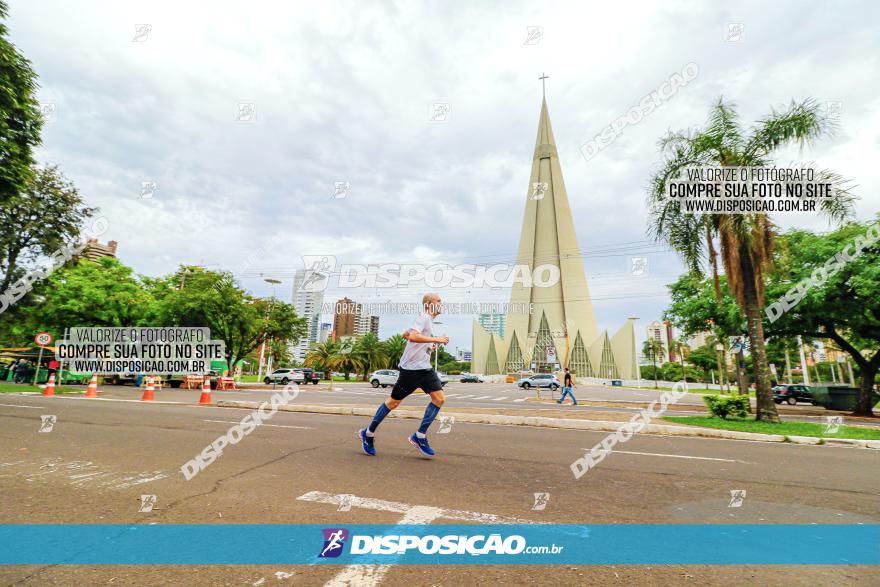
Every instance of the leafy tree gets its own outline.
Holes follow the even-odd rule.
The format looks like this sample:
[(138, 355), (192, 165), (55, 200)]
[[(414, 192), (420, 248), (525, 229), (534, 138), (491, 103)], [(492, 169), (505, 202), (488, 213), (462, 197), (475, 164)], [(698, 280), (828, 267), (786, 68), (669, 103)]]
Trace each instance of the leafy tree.
[(688, 361), (706, 373), (713, 369), (717, 369), (717, 354), (715, 348), (715, 342), (713, 340), (704, 345), (692, 350), (688, 356)]
[(388, 364), (383, 345), (376, 335), (370, 332), (358, 338), (355, 344), (352, 351), (360, 365), (364, 367), (362, 370), (362, 381), (367, 381), (368, 375), (377, 369), (383, 368)]
[(333, 340), (324, 341), (312, 344), (304, 360), (304, 365), (313, 369), (323, 371), (327, 380), (332, 382), (332, 371), (336, 369), (339, 353), (339, 343)]
[[(741, 129), (734, 104), (719, 100), (710, 113), (707, 126), (694, 132), (670, 133), (659, 143), (667, 158), (659, 171), (652, 177), (648, 201), (652, 218), (650, 231), (658, 241), (665, 241), (682, 256), (691, 271), (700, 274), (707, 259), (713, 275), (717, 300), (721, 300), (717, 259), (720, 254), (729, 286), (746, 320), (754, 362), (757, 402), (756, 420), (780, 422), (772, 394), (763, 332), (764, 274), (770, 268), (776, 233), (774, 225), (768, 216), (762, 213), (736, 214), (686, 214), (678, 201), (666, 197), (667, 180), (687, 166), (768, 166), (776, 149), (791, 144), (806, 145), (829, 131), (829, 122), (820, 115), (818, 103), (810, 100), (792, 104), (783, 112), (773, 111), (748, 132)], [(821, 199), (819, 209), (834, 221), (842, 221), (851, 214), (853, 198), (836, 174), (824, 170), (816, 175), (834, 186), (832, 197)], [(714, 246), (717, 238), (720, 245), (720, 251)]]
[[(32, 175), (33, 149), (39, 144), (42, 121), (39, 104), (36, 98), (37, 78), (31, 64), (8, 39), (8, 29), (4, 21), (8, 18), (8, 2), (0, 0), (0, 91), (0, 211), (10, 206), (11, 200), (24, 190)], [(7, 227), (0, 224), (0, 234), (5, 234)], [(0, 293), (5, 289), (0, 286)]]
[(653, 371), (652, 371), (655, 382), (655, 389), (658, 389), (658, 374), (657, 365), (658, 359), (662, 358), (664, 350), (664, 347), (661, 342), (653, 338), (648, 338), (643, 344), (642, 349), (642, 353), (644, 357), (652, 361)]
[(682, 378), (686, 377), (685, 371), (684, 356), (689, 349), (686, 343), (679, 339), (674, 339), (669, 341), (669, 352), (678, 357), (681, 368)]
[(155, 325), (210, 328), (212, 339), (219, 339), (225, 342), (226, 361), (230, 365), (235, 365), (265, 342), (275, 340), (295, 345), (306, 333), (308, 321), (297, 316), (292, 305), (273, 299), (255, 298), (236, 286), (232, 274), (205, 270), (200, 267), (183, 267), (181, 271), (170, 277), (148, 282), (156, 301), (151, 313)]
[(274, 365), (279, 368), (286, 365), (291, 361), (292, 356), (290, 350), (290, 343), (281, 339), (272, 339), (267, 342), (266, 350), (269, 357), (271, 357)]
[(21, 193), (10, 198), (8, 205), (0, 206), (0, 282), (0, 293), (4, 292), (23, 273), (25, 265), (41, 256), (48, 256), (63, 246), (72, 246), (80, 233), (80, 227), (97, 209), (85, 207), (74, 185), (63, 176), (56, 165), (37, 169)]
[[(801, 230), (793, 230), (785, 234), (776, 256), (775, 266), (768, 285), (768, 299), (772, 301), (767, 310), (767, 334), (783, 337), (801, 335), (808, 339), (831, 339), (837, 347), (848, 353), (858, 367), (860, 378), (860, 394), (855, 414), (866, 416), (873, 414), (871, 394), (880, 365), (880, 250), (880, 242), (870, 242), (869, 229), (880, 238), (880, 225), (853, 223), (827, 234), (819, 235)], [(851, 260), (844, 258), (857, 250), (863, 252)], [(800, 300), (790, 305), (786, 300), (794, 301), (801, 291), (805, 292)], [(800, 284), (811, 278), (811, 284), (803, 289)]]
[(405, 348), (406, 341), (401, 335), (397, 334), (383, 341), (384, 353), (387, 358), (387, 364), (392, 365), (396, 368), (399, 363)]
[(44, 329), (60, 337), (66, 328), (79, 327), (123, 327), (144, 325), (150, 307), (154, 302), (149, 292), (145, 291), (141, 283), (133, 274), (133, 270), (113, 258), (105, 257), (94, 261), (81, 258), (77, 262), (53, 272), (45, 282), (37, 286), (27, 304), (23, 305), (17, 321), (19, 325), (17, 339), (21, 342), (31, 341), (34, 333)]

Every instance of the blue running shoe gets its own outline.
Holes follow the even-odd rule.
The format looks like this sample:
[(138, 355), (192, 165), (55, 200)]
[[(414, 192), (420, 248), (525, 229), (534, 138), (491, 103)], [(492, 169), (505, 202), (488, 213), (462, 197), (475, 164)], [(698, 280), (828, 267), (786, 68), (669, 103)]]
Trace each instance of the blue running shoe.
[(376, 456), (376, 451), (374, 445), (374, 438), (366, 435), (366, 429), (360, 429), (357, 436), (361, 439), (362, 443), (362, 448), (364, 453), (370, 456)]
[(431, 448), (426, 438), (419, 438), (414, 432), (409, 438), (409, 442), (419, 450), (422, 454), (426, 456), (433, 457), (435, 454), (434, 450)]

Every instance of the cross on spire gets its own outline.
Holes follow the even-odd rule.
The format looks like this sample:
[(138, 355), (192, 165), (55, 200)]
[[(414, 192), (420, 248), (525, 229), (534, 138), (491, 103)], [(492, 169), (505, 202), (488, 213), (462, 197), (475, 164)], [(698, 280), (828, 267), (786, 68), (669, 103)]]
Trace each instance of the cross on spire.
[(544, 98), (546, 94), (545, 81), (549, 76), (548, 76), (544, 73), (542, 73), (542, 76), (538, 78), (542, 81), (542, 95)]

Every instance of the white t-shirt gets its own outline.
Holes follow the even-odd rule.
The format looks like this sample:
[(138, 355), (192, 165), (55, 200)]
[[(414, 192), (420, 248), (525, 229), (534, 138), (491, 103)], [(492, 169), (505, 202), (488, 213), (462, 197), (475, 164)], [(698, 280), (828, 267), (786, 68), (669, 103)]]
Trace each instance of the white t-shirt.
[[(432, 343), (415, 343), (407, 340), (406, 346), (399, 363), (399, 368), (408, 370), (427, 369), (431, 368), (431, 361)], [(431, 336), (433, 321), (432, 317), (428, 313), (423, 313), (416, 320), (410, 331), (415, 331), (427, 336)]]

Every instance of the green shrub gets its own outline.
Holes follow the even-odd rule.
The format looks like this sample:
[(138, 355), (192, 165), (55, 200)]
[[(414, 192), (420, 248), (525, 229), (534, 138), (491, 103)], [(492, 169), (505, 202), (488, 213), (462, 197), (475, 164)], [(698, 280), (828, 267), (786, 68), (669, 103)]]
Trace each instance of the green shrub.
[(712, 417), (716, 416), (724, 420), (730, 416), (736, 418), (746, 418), (749, 411), (749, 397), (744, 395), (724, 396), (705, 395), (703, 399)]

